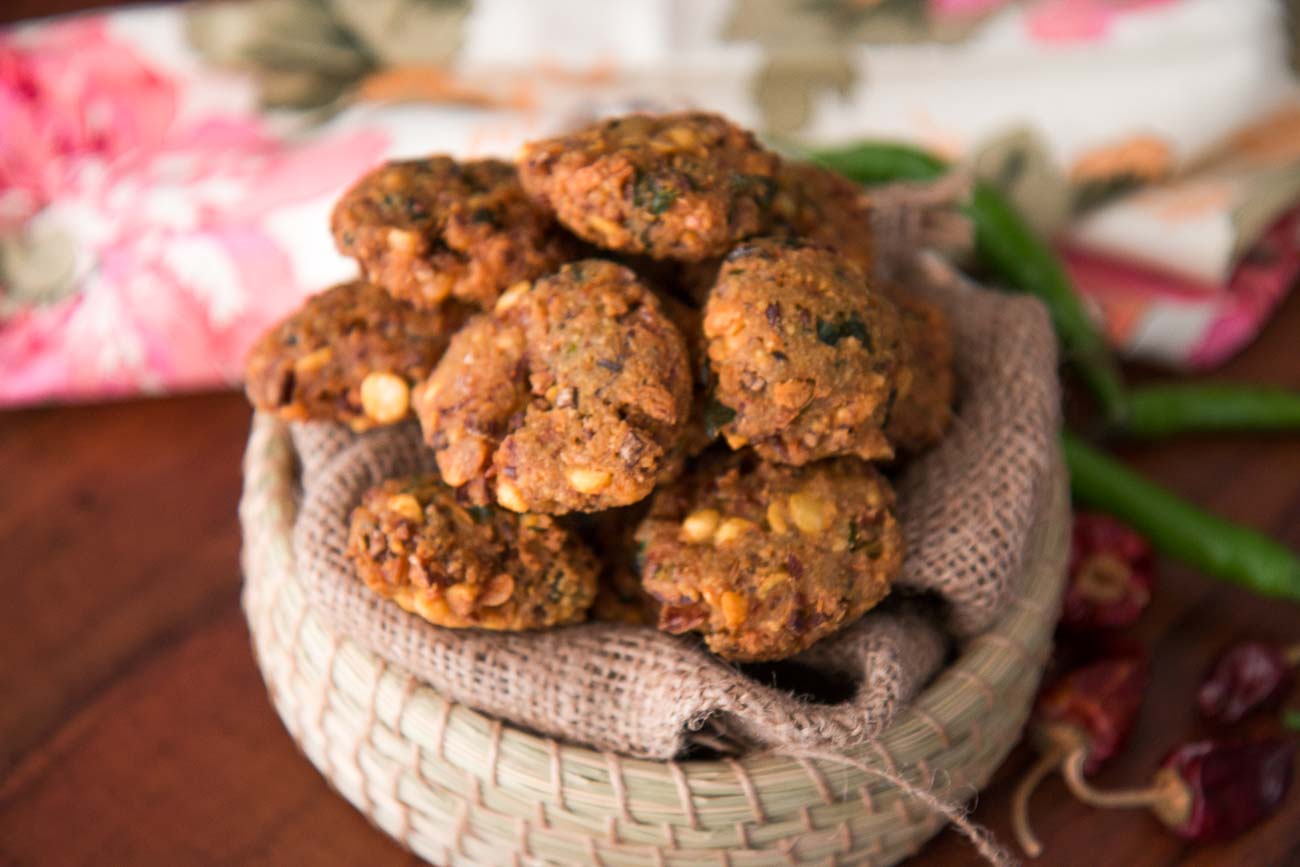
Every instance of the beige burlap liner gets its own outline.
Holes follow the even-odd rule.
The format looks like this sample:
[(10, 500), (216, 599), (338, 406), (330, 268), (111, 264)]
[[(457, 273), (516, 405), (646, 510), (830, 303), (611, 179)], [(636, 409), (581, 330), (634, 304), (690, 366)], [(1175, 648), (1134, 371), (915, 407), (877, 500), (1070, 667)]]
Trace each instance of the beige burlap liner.
[(904, 609), (876, 611), (795, 659), (830, 679), (857, 683), (851, 699), (833, 704), (817, 703), (759, 682), (703, 650), (696, 641), (620, 624), (588, 624), (545, 632), (512, 634), (440, 629), (371, 594), (356, 578), (344, 554), (348, 516), (365, 489), (388, 477), (432, 470), (434, 465), (413, 424), (353, 437), (321, 425), (297, 425), (294, 441), (306, 474), (304, 499), (295, 530), (295, 550), (317, 606), (340, 632), (386, 659), (408, 669), (443, 695), (508, 721), (564, 740), (634, 756), (666, 759), (680, 754), (700, 728), (723, 734), (730, 742), (763, 747), (838, 751), (873, 739), (925, 684), (942, 662), (950, 636), (958, 640), (985, 630), (1004, 612), (1022, 567), (1031, 527), (1049, 492), (1051, 455), (1058, 423), (1055, 342), (1045, 310), (1033, 299), (998, 294), (967, 284), (933, 259), (911, 281), (916, 290), (941, 306), (953, 324), (959, 403), (954, 427), (942, 444), (904, 467), (896, 482), (908, 553), (898, 585), (943, 599), (943, 623)]

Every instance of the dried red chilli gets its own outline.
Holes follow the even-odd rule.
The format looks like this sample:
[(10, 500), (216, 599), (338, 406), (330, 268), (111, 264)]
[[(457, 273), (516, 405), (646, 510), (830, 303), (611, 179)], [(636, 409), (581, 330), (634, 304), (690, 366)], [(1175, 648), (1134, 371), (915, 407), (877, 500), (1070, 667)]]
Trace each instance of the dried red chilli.
[(1134, 652), (1122, 656), (1108, 657), (1082, 666), (1065, 674), (1042, 692), (1035, 707), (1036, 735), (1041, 745), (1048, 747), (1062, 747), (1071, 753), (1078, 752), (1085, 756), (1087, 773), (1093, 773), (1121, 749), (1133, 728), (1149, 678), (1146, 659)]
[(1197, 706), (1204, 719), (1221, 724), (1230, 724), (1238, 722), (1254, 711), (1275, 706), (1291, 684), (1291, 670), (1300, 663), (1300, 645), (1285, 648), (1259, 641), (1248, 640), (1229, 646), (1212, 663), (1197, 692)]
[(1068, 787), (1083, 803), (1102, 808), (1147, 808), (1165, 827), (1182, 838), (1198, 841), (1223, 840), (1238, 836), (1276, 812), (1285, 798), (1290, 785), (1295, 744), (1293, 740), (1273, 737), (1245, 741), (1233, 740), (1205, 740), (1183, 743), (1166, 757), (1147, 788), (1138, 790), (1098, 791), (1085, 778), (1082, 762), (1076, 758), (1068, 759), (1062, 772)]
[(1094, 512), (1082, 512), (1076, 515), (1073, 526), (1069, 576), (1060, 624), (1068, 630), (1081, 631), (1128, 626), (1135, 622), (1148, 605), (1152, 592), (1154, 559), (1151, 546), (1142, 536), (1110, 515)]
[(1106, 657), (1071, 670), (1048, 685), (1041, 693), (1035, 705), (1031, 733), (1041, 755), (1016, 788), (1012, 800), (1012, 822), (1015, 834), (1022, 848), (1033, 858), (1041, 853), (1042, 848), (1029, 823), (1027, 802), (1037, 786), (1052, 770), (1062, 769), (1069, 763), (1076, 763), (1080, 773), (1093, 773), (1121, 749), (1132, 731), (1150, 677), (1145, 653), (1130, 648), (1121, 654)]

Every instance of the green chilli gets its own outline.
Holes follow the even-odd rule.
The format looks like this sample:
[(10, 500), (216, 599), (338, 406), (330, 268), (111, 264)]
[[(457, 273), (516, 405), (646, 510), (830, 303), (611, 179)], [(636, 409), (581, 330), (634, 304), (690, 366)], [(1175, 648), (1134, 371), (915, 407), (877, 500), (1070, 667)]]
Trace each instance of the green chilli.
[(1272, 431), (1300, 430), (1300, 393), (1285, 389), (1221, 383), (1189, 383), (1131, 389), (1128, 394), (1128, 409), (1121, 429), (1123, 433), (1137, 437), (1150, 438), (1192, 432)]
[(1070, 472), (1072, 495), (1081, 504), (1115, 515), (1146, 536), (1157, 550), (1209, 574), (1262, 594), (1300, 600), (1300, 559), (1289, 549), (1260, 532), (1211, 515), (1135, 473), (1113, 458), (1102, 453), (1068, 432), (1061, 434), (1064, 454)]

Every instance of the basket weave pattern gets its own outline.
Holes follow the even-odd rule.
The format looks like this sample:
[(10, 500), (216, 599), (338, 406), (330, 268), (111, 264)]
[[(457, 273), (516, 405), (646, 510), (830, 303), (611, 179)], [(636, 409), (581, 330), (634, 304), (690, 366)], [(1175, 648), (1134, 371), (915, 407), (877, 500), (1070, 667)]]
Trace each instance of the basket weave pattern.
[[(722, 761), (658, 762), (625, 758), (532, 735), (443, 698), (410, 675), (330, 630), (310, 605), (308, 589), (295, 571), (291, 539), (299, 499), (296, 458), (286, 428), (261, 415), (255, 419), (245, 458), (245, 488), (239, 511), (244, 532), (245, 607), (260, 667), (277, 710), (297, 743), (335, 788), (383, 830), (419, 855), (438, 865), (581, 864), (631, 865), (892, 864), (911, 854), (945, 822), (882, 777), (840, 763), (774, 754)], [(1068, 494), (1058, 465), (1048, 506), (1035, 527), (1021, 585), (1008, 614), (992, 629), (966, 643), (961, 654), (874, 743), (855, 752), (851, 759), (892, 774), (947, 801), (965, 802), (982, 787), (1017, 739), (1050, 648), (1068, 545)]]

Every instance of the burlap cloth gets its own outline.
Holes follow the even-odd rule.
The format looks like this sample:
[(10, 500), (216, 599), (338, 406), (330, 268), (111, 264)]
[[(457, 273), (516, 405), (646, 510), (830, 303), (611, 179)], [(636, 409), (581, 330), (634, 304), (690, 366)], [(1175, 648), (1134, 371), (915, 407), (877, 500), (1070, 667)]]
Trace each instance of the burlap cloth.
[(932, 259), (909, 278), (912, 287), (944, 308), (953, 326), (959, 401), (953, 430), (938, 447), (908, 463), (895, 478), (908, 553), (897, 586), (942, 599), (938, 616), (890, 603), (793, 660), (820, 680), (846, 684), (850, 699), (822, 704), (799, 692), (768, 685), (704, 651), (696, 640), (623, 624), (588, 624), (544, 632), (506, 634), (437, 628), (371, 593), (359, 582), (344, 554), (349, 514), (367, 488), (389, 477), (434, 470), (432, 457), (413, 423), (357, 436), (331, 425), (295, 425), (294, 437), (303, 470), (303, 500), (295, 531), (296, 560), (311, 584), (314, 603), (336, 628), (376, 654), (409, 670), (447, 697), (540, 733), (626, 755), (665, 759), (679, 755), (702, 732), (738, 745), (837, 751), (872, 739), (941, 666), (950, 644), (986, 629), (1001, 616), (1019, 578), (1030, 527), (1048, 492), (1053, 443), (1058, 423), (1055, 341), (1046, 313), (1038, 301), (975, 288)]

